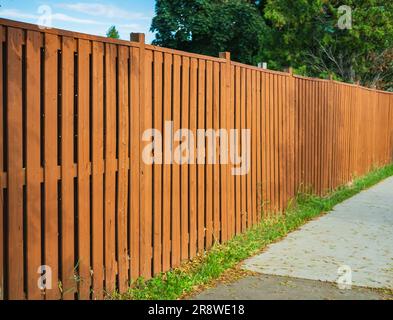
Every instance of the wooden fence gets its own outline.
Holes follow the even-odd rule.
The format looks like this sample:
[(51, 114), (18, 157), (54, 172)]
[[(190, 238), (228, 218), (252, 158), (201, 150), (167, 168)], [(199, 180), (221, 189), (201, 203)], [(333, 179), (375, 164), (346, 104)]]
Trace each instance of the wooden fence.
[[(313, 79), (267, 70), (232, 62), (227, 52), (215, 58), (146, 45), (143, 34), (133, 34), (130, 42), (68, 32), (54, 29), (42, 30), (32, 25), (0, 19), (0, 101), (2, 105), (0, 115), (0, 298), (9, 299), (99, 299), (116, 288), (124, 293), (130, 281), (140, 276), (147, 278), (174, 267), (211, 247), (215, 241), (223, 242), (260, 221), (267, 213), (282, 210), (299, 190), (323, 194), (374, 168), (393, 161), (393, 94), (328, 80)], [(193, 133), (199, 128), (251, 128), (251, 169), (247, 175), (231, 175), (231, 164), (148, 165), (140, 157), (146, 144), (140, 137), (146, 128), (163, 130), (165, 120), (172, 120), (174, 129), (189, 128)], [(46, 288), (42, 291), (37, 284), (41, 264), (48, 266)]]

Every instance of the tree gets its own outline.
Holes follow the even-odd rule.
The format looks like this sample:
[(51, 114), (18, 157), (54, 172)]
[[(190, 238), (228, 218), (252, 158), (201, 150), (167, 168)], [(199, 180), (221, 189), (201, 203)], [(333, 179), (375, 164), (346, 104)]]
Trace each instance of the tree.
[(243, 0), (158, 0), (156, 4), (156, 14), (152, 22), (151, 31), (156, 32), (156, 37), (152, 44), (213, 56), (217, 56), (219, 52), (230, 51), (232, 59), (245, 63), (254, 64), (260, 61), (265, 36), (267, 29), (263, 18), (254, 4)]
[(337, 78), (349, 82), (354, 82), (358, 80), (365, 85), (386, 88), (391, 85), (393, 76), (392, 51), (393, 47), (393, 2), (381, 0), (348, 0), (344, 3), (352, 10), (352, 26), (348, 29), (339, 28), (338, 22), (345, 12), (339, 12), (342, 1), (334, 0), (268, 0), (264, 8), (264, 16), (271, 26), (272, 36), (268, 38), (270, 42), (265, 53), (271, 65), (280, 68), (291, 65), (300, 73), (313, 76), (326, 76), (330, 73), (334, 73)]
[[(250, 64), (267, 61), (270, 69), (281, 70), (290, 66), (294, 68), (296, 73), (309, 76), (326, 77), (331, 73), (337, 79), (349, 82), (359, 81), (364, 85), (386, 89), (393, 88), (393, 74), (393, 1), (379, 0), (345, 0), (346, 8), (341, 6), (343, 1), (335, 0), (165, 0), (157, 0), (156, 5), (156, 13), (150, 30), (157, 32), (154, 44), (193, 52), (216, 56), (221, 51), (230, 51), (234, 60)], [(343, 28), (339, 23), (347, 15), (352, 17), (351, 28)]]
[(119, 39), (120, 37), (119, 33), (115, 26), (111, 26), (108, 30), (106, 34), (106, 35), (108, 38)]

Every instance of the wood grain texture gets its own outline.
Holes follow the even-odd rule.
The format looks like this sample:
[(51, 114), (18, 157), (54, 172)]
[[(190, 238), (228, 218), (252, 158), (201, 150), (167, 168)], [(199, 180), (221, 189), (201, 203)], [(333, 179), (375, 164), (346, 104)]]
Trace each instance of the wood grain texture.
[(115, 45), (105, 44), (105, 106), (104, 117), (105, 131), (105, 168), (104, 181), (105, 187), (104, 192), (105, 198), (104, 202), (105, 236), (105, 290), (108, 292), (114, 292), (116, 284), (115, 282), (117, 271), (117, 266), (115, 256), (116, 250), (115, 245), (116, 241), (115, 228), (116, 193), (115, 195), (116, 171), (116, 65), (117, 49)]
[(24, 35), (21, 29), (8, 28), (7, 37), (8, 44), (7, 49), (7, 111), (8, 139), (7, 143), (8, 147), (8, 207), (8, 271), (9, 269), (8, 283), (11, 284), (8, 295), (10, 299), (24, 299), (25, 295), (23, 283), (25, 275), (23, 268), (24, 255), (23, 238), (23, 178), (22, 174), (23, 162), (23, 141), (22, 112), (22, 43)]
[[(74, 280), (76, 264), (74, 227), (75, 223), (75, 212), (76, 204), (74, 203), (75, 193), (75, 187), (74, 178), (71, 174), (74, 164), (74, 127), (75, 123), (74, 114), (74, 93), (75, 95), (74, 80), (75, 71), (74, 60), (75, 45), (73, 38), (62, 38), (61, 57), (61, 90), (62, 94), (61, 109), (62, 114), (61, 131), (61, 171), (62, 175), (61, 186), (61, 192), (62, 232), (61, 242), (62, 248), (62, 295), (63, 299), (74, 299), (74, 295), (77, 289), (77, 284)], [(52, 125), (48, 118), (48, 126)], [(55, 206), (55, 201), (54, 197), (52, 205)], [(54, 189), (48, 189), (49, 194)], [(51, 71), (48, 68), (48, 75)], [(54, 147), (55, 143), (50, 145)], [(52, 221), (51, 218), (48, 222)]]
[(88, 170), (90, 137), (89, 108), (90, 99), (89, 84), (90, 63), (89, 61), (90, 41), (78, 40), (78, 59), (77, 63), (78, 69), (78, 80), (77, 87), (78, 93), (77, 110), (78, 114), (77, 129), (78, 134), (77, 143), (77, 162), (78, 166), (77, 189), (78, 203), (77, 201), (78, 218), (77, 222), (78, 238), (78, 268), (80, 280), (78, 291), (80, 298), (85, 300), (90, 298), (90, 285), (91, 281), (90, 274), (90, 185), (90, 179)]
[(91, 112), (92, 116), (91, 130), (92, 134), (91, 140), (92, 144), (92, 219), (91, 223), (92, 227), (92, 267), (93, 273), (92, 278), (92, 284), (93, 298), (98, 299), (103, 299), (104, 295), (104, 202), (104, 175), (104, 103), (104, 65), (103, 61), (104, 57), (104, 44), (97, 42), (93, 42), (92, 47), (92, 85), (91, 104), (92, 108)]
[(45, 257), (45, 264), (52, 268), (52, 289), (45, 290), (45, 298), (52, 300), (59, 299), (61, 295), (57, 285), (59, 281), (58, 277), (59, 271), (59, 248), (60, 240), (59, 233), (63, 230), (59, 230), (59, 203), (58, 199), (61, 195), (61, 190), (58, 186), (57, 174), (58, 170), (58, 154), (62, 152), (58, 148), (58, 138), (59, 134), (58, 119), (59, 106), (61, 101), (58, 95), (59, 79), (61, 72), (58, 68), (59, 61), (61, 56), (58, 51), (60, 49), (58, 36), (46, 34), (45, 37), (44, 76), (44, 111), (45, 115), (44, 122), (44, 153), (45, 155), (44, 168), (45, 175), (44, 180), (44, 209), (45, 223), (44, 227)]
[(37, 300), (42, 297), (41, 292), (37, 285), (37, 271), (41, 265), (41, 199), (40, 170), (41, 134), (40, 125), (41, 119), (40, 108), (41, 98), (40, 77), (41, 37), (40, 33), (27, 31), (26, 44), (26, 131), (26, 191), (27, 195), (26, 200), (27, 222), (27, 275), (28, 279), (27, 286), (27, 299)]

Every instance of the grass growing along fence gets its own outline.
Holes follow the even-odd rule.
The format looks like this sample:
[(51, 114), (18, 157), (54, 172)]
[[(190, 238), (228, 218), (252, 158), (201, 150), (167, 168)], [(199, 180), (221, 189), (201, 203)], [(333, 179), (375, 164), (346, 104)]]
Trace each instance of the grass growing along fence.
[(285, 215), (277, 216), (264, 220), (247, 232), (237, 236), (225, 244), (215, 244), (211, 250), (187, 264), (187, 267), (178, 268), (156, 276), (145, 282), (141, 277), (125, 294), (113, 293), (107, 297), (111, 299), (161, 299), (166, 300), (177, 299), (183, 295), (192, 293), (195, 287), (207, 284), (216, 279), (225, 271), (235, 266), (241, 261), (259, 252), (269, 244), (285, 236), (310, 220), (333, 209), (335, 205), (374, 185), (384, 179), (393, 175), (393, 164), (372, 171), (368, 174), (355, 180), (351, 183), (340, 187), (330, 194), (323, 197), (306, 194), (298, 194), (294, 206), (286, 211)]

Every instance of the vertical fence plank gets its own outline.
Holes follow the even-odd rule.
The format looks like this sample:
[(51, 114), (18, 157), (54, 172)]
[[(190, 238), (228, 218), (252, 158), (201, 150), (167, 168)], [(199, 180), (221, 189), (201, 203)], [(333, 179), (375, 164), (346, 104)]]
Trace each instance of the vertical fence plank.
[(27, 274), (28, 278), (27, 287), (27, 299), (37, 300), (41, 298), (41, 292), (37, 285), (37, 271), (41, 263), (41, 197), (40, 174), (40, 155), (41, 147), (40, 143), (41, 139), (40, 124), (41, 120), (40, 109), (40, 94), (41, 90), (40, 85), (41, 64), (40, 66), (41, 44), (41, 34), (37, 32), (32, 32), (28, 31), (26, 42), (26, 128), (26, 182), (27, 202), (26, 204), (27, 218), (26, 224), (27, 228)]
[[(172, 232), (171, 241), (172, 245), (171, 258), (171, 264), (172, 268), (180, 265), (180, 240), (181, 242), (180, 233), (181, 230), (180, 225), (181, 222), (180, 217), (180, 205), (181, 207), (180, 198), (181, 189), (180, 182), (180, 165), (175, 161), (173, 161), (172, 178), (172, 217), (171, 221), (172, 225), (171, 232)], [(173, 132), (176, 133), (181, 127), (180, 98), (181, 100), (181, 86), (180, 82), (181, 78), (181, 57), (178, 55), (174, 55), (173, 60)], [(173, 146), (174, 151), (177, 146)]]
[(78, 186), (78, 224), (77, 228), (78, 232), (78, 268), (80, 280), (79, 283), (79, 297), (84, 300), (89, 298), (90, 294), (90, 202), (90, 179), (88, 170), (89, 160), (89, 134), (90, 130), (89, 115), (89, 74), (90, 72), (89, 63), (90, 41), (78, 40), (78, 101), (77, 108), (78, 116), (77, 127), (78, 137), (77, 142)]
[[(170, 147), (167, 143), (164, 143), (164, 147), (163, 154), (164, 158), (163, 175), (163, 199), (163, 215), (162, 226), (163, 224), (162, 265), (163, 271), (169, 270), (170, 266), (171, 244), (171, 201), (172, 181), (171, 177), (172, 167), (170, 164), (172, 161), (172, 155)], [(164, 74), (163, 111), (164, 135), (163, 137), (164, 141), (168, 140), (169, 142), (173, 141), (173, 132), (172, 123), (169, 128), (166, 122), (170, 123), (172, 120), (172, 62), (173, 58), (171, 54), (165, 52), (164, 57)]]
[[(139, 264), (140, 255), (139, 251), (140, 245), (140, 204), (139, 197), (140, 187), (139, 183), (140, 179), (140, 76), (140, 48), (132, 47), (130, 49), (131, 62), (130, 71), (130, 104), (131, 102), (130, 111), (130, 185), (129, 191), (130, 213), (129, 227), (130, 235), (129, 237), (130, 241), (129, 245), (131, 262), (130, 263), (130, 277), (131, 281), (135, 281), (139, 276)], [(132, 35), (130, 40), (134, 40)]]
[[(166, 229), (162, 229), (162, 198), (163, 194), (162, 187), (162, 177), (163, 167), (161, 163), (163, 159), (157, 159), (157, 163), (154, 164), (154, 187), (153, 220), (154, 220), (153, 227), (154, 231), (153, 236), (153, 272), (158, 273), (162, 271), (162, 232)], [(163, 57), (161, 52), (155, 52), (154, 55), (154, 123), (154, 129), (158, 130), (162, 133), (163, 115), (163, 99), (162, 95), (163, 91)]]
[(289, 108), (288, 112), (289, 120), (289, 130), (288, 134), (289, 152), (289, 161), (288, 159), (289, 166), (288, 171), (289, 169), (289, 186), (290, 184), (289, 191), (288, 200), (292, 201), (295, 196), (295, 175), (296, 167), (295, 169), (296, 161), (296, 142), (297, 131), (295, 127), (296, 111), (297, 98), (295, 90), (295, 78), (293, 77), (292, 68), (290, 71), (290, 76), (288, 80), (289, 90), (289, 94), (287, 107)]
[[(247, 176), (242, 174), (241, 179), (241, 187), (240, 191), (241, 195), (241, 231), (244, 232), (247, 227)], [(246, 118), (247, 114), (246, 105), (246, 72), (245, 68), (241, 68), (241, 96), (240, 109), (241, 127), (242, 131), (247, 129), (246, 124)], [(245, 145), (245, 141), (241, 138), (241, 150), (247, 150), (247, 146)], [(249, 164), (246, 161), (246, 166)], [(247, 161), (247, 159), (243, 160)]]
[[(213, 162), (215, 150), (208, 144), (206, 150), (205, 158), (206, 160), (206, 223), (205, 221), (206, 229), (206, 249), (208, 249), (212, 246), (213, 240), (213, 213), (214, 209), (213, 204), (213, 188), (214, 183), (213, 176), (213, 168), (214, 162)], [(207, 61), (206, 64), (206, 129), (213, 129), (213, 65), (212, 61)]]
[[(197, 155), (196, 159), (197, 163), (197, 234), (197, 249), (198, 253), (203, 253), (205, 246), (205, 191), (206, 187), (205, 180), (205, 166), (206, 161), (205, 156), (206, 149), (204, 152), (205, 144), (205, 137), (199, 138), (198, 132), (195, 138), (196, 138)], [(205, 60), (199, 59), (198, 72), (198, 95), (197, 118), (197, 129), (200, 130), (205, 128), (205, 94), (206, 65)]]
[(105, 44), (105, 61), (104, 70), (105, 82), (104, 86), (105, 90), (104, 116), (105, 134), (105, 154), (104, 197), (104, 218), (105, 224), (104, 228), (105, 238), (105, 289), (108, 293), (112, 293), (116, 287), (115, 281), (117, 272), (115, 256), (115, 205), (116, 201), (115, 196), (115, 188), (116, 178), (115, 174), (116, 168), (116, 62), (117, 50), (116, 46), (109, 44)]
[[(247, 224), (247, 228), (250, 228), (252, 224), (252, 176), (251, 178), (252, 172), (252, 158), (251, 160), (252, 152), (252, 137), (250, 143), (247, 147), (248, 152), (250, 156), (250, 159), (247, 159), (249, 168), (250, 168), (250, 172), (246, 176), (246, 200)], [(251, 118), (252, 110), (252, 72), (249, 68), (246, 71), (246, 97), (245, 120), (245, 124), (246, 128), (250, 130), (252, 135), (252, 116)]]
[(252, 204), (251, 225), (254, 225), (256, 222), (257, 196), (257, 151), (257, 112), (256, 97), (257, 99), (256, 92), (256, 72), (254, 69), (251, 74), (251, 88), (252, 92), (251, 103), (251, 108), (249, 112), (251, 113), (251, 118), (250, 116), (251, 121), (250, 126), (251, 124), (251, 166), (250, 170), (251, 182), (251, 198)]
[[(189, 238), (190, 258), (194, 258), (196, 254), (197, 242), (197, 194), (197, 175), (194, 148), (196, 144), (194, 140), (190, 148), (191, 155), (190, 155), (189, 180), (189, 218), (190, 234)], [(191, 58), (190, 65), (190, 91), (189, 95), (190, 99), (189, 116), (190, 121), (189, 128), (193, 136), (196, 137), (197, 117), (197, 84), (198, 60), (195, 58)]]
[(265, 80), (266, 83), (265, 88), (266, 102), (265, 110), (266, 138), (265, 144), (266, 144), (265, 152), (266, 156), (266, 179), (265, 177), (266, 183), (266, 203), (265, 208), (268, 214), (271, 210), (272, 200), (272, 160), (271, 156), (272, 134), (272, 120), (271, 122), (272, 115), (271, 108), (272, 98), (271, 94), (273, 86), (271, 73), (265, 73)]
[[(214, 151), (215, 155), (215, 162), (213, 170), (214, 181), (213, 192), (214, 197), (213, 200), (214, 211), (213, 212), (213, 221), (214, 233), (213, 231), (214, 242), (219, 242), (220, 240), (220, 181), (220, 167), (219, 160), (220, 162), (219, 151), (219, 146), (217, 143)], [(220, 126), (220, 88), (219, 67), (220, 67), (218, 62), (214, 62), (213, 67), (213, 126), (215, 131), (219, 130)]]
[(261, 127), (262, 122), (261, 117), (261, 110), (262, 106), (261, 101), (261, 72), (257, 72), (256, 77), (256, 88), (257, 92), (256, 101), (256, 115), (255, 113), (256, 118), (255, 123), (256, 121), (256, 166), (257, 170), (256, 177), (257, 175), (256, 182), (256, 222), (259, 222), (259, 220), (262, 209), (261, 205), (262, 201), (262, 171), (261, 150), (262, 146), (261, 137)]
[(93, 42), (92, 49), (92, 81), (91, 85), (92, 89), (91, 97), (92, 115), (92, 135), (91, 139), (92, 143), (92, 219), (92, 259), (93, 281), (92, 286), (94, 299), (102, 299), (104, 296), (104, 256), (104, 236), (103, 232), (104, 226), (104, 212), (103, 204), (104, 192), (103, 188), (104, 158), (104, 114), (103, 110), (104, 86), (104, 75), (103, 71), (104, 47), (102, 43), (97, 42)]
[[(152, 193), (153, 189), (152, 182), (153, 173), (152, 166), (146, 163), (142, 159), (141, 166), (141, 179), (140, 183), (141, 207), (141, 214), (140, 219), (141, 231), (140, 236), (141, 240), (140, 247), (140, 257), (141, 261), (140, 270), (141, 276), (147, 279), (152, 276), (152, 269), (151, 265), (152, 261)], [(141, 84), (141, 96), (143, 96), (143, 101), (141, 101), (141, 119), (142, 121), (140, 129), (142, 135), (145, 130), (152, 128), (153, 122), (152, 113), (153, 109), (152, 102), (152, 71), (153, 53), (149, 50), (141, 50), (144, 55), (143, 62), (141, 59), (141, 68), (143, 68), (144, 75), (140, 78)], [(141, 155), (145, 145), (146, 144), (141, 144)]]
[[(234, 111), (235, 115), (235, 129), (237, 130), (236, 141), (236, 156), (238, 156), (241, 151), (241, 137), (242, 133), (241, 128), (241, 107), (240, 103), (241, 99), (241, 80), (240, 67), (236, 66), (235, 69), (235, 107)], [(235, 188), (234, 192), (235, 202), (235, 216), (236, 224), (235, 228), (236, 234), (240, 234), (241, 230), (241, 175), (236, 175)], [(237, 168), (240, 164), (236, 164)]]
[(7, 136), (8, 154), (8, 228), (9, 232), (8, 245), (8, 266), (9, 274), (8, 279), (10, 299), (25, 299), (24, 286), (24, 272), (23, 268), (24, 262), (23, 231), (23, 176), (22, 172), (23, 162), (22, 111), (22, 44), (24, 35), (21, 29), (8, 28), (7, 65), (7, 116), (8, 132)]
[(279, 196), (279, 157), (279, 148), (278, 117), (278, 74), (272, 74), (272, 80), (271, 107), (271, 147), (272, 185), (272, 204), (271, 209), (273, 214), (278, 210)]
[[(189, 255), (189, 199), (188, 195), (189, 177), (189, 167), (187, 160), (186, 163), (182, 163), (181, 170), (181, 261), (188, 259)], [(190, 61), (188, 57), (182, 57), (182, 90), (181, 113), (181, 123), (182, 131), (181, 135), (183, 139), (189, 143), (188, 133), (185, 129), (189, 128), (189, 87)]]
[[(74, 248), (74, 243), (75, 239), (74, 234), (75, 212), (76, 207), (74, 204), (74, 180), (73, 176), (74, 164), (74, 77), (74, 56), (75, 48), (74, 39), (63, 37), (62, 42), (61, 73), (62, 73), (61, 82), (62, 87), (61, 90), (62, 95), (61, 108), (62, 119), (61, 126), (62, 130), (61, 153), (61, 171), (62, 175), (61, 192), (62, 206), (61, 210), (62, 214), (62, 236), (61, 240), (62, 248), (62, 281), (63, 299), (73, 299), (77, 284), (74, 279), (76, 264), (76, 258)], [(52, 125), (48, 120), (48, 127)], [(49, 75), (50, 70), (47, 70)], [(52, 155), (52, 152), (47, 155)]]
[(285, 163), (286, 159), (285, 158), (286, 154), (285, 149), (285, 125), (286, 127), (285, 118), (285, 105), (284, 107), (286, 93), (285, 86), (285, 77), (281, 75), (277, 78), (278, 82), (278, 102), (277, 111), (278, 121), (277, 125), (278, 127), (278, 157), (279, 161), (278, 168), (278, 176), (279, 182), (278, 186), (279, 190), (278, 189), (279, 196), (278, 209), (281, 213), (284, 208), (284, 203), (286, 191), (285, 175)]
[[(221, 242), (227, 241), (228, 233), (228, 191), (227, 168), (228, 155), (227, 152), (228, 142), (225, 135), (220, 135), (220, 169), (221, 207)], [(228, 111), (227, 96), (226, 71), (227, 63), (220, 63), (220, 129), (227, 129), (227, 120), (229, 109)], [(227, 53), (220, 53), (220, 58), (227, 58)]]
[(229, 161), (228, 170), (228, 174), (230, 181), (229, 206), (229, 215), (230, 219), (229, 230), (229, 238), (231, 239), (235, 234), (235, 217), (236, 213), (235, 194), (235, 180), (236, 176), (234, 175), (232, 170), (235, 165), (232, 160), (232, 157), (234, 145), (230, 143), (231, 139), (231, 133), (234, 128), (235, 130), (235, 81), (234, 77), (235, 75), (235, 69), (229, 61), (228, 66), (228, 75), (229, 79), (228, 84), (230, 93), (229, 114), (229, 125), (228, 129), (229, 139), (228, 157)]
[[(73, 181), (69, 177), (73, 160), (71, 160), (68, 173), (64, 170), (64, 160), (73, 155), (64, 154), (64, 150), (58, 150), (58, 140), (57, 142), (58, 130), (57, 126), (58, 120), (58, 98), (58, 80), (64, 74), (63, 66), (59, 66), (59, 57), (58, 53), (59, 45), (59, 38), (56, 36), (45, 34), (44, 63), (44, 147), (44, 170), (45, 174), (44, 179), (44, 239), (44, 258), (45, 264), (51, 268), (52, 274), (52, 289), (46, 289), (46, 299), (59, 299), (58, 284), (58, 260), (59, 256), (58, 245), (58, 241), (61, 239), (62, 251), (61, 261), (62, 265), (62, 290), (68, 285), (65, 275), (66, 270), (70, 272), (68, 275), (72, 280), (72, 273), (74, 262), (73, 256), (73, 198), (67, 198), (67, 194), (61, 189), (61, 197), (62, 209), (58, 205), (58, 184), (57, 177), (58, 151), (61, 155), (62, 174), (66, 173), (62, 180), (62, 185), (66, 183), (67, 179)], [(61, 143), (62, 149), (68, 134), (64, 132), (69, 128), (64, 128), (67, 115), (66, 104), (62, 101), (61, 117), (63, 132), (61, 133), (62, 139)], [(72, 215), (72, 226), (70, 230), (67, 229), (67, 214)], [(58, 231), (58, 210), (61, 209), (61, 223), (62, 229)], [(72, 149), (72, 136), (73, 132), (70, 131), (71, 147)], [(61, 87), (61, 92), (71, 93)], [(63, 51), (61, 61), (64, 61), (65, 56)], [(72, 262), (66, 259), (70, 255)], [(71, 131), (73, 120), (71, 117)], [(70, 204), (64, 202), (72, 200)], [(72, 248), (69, 252), (65, 248)], [(70, 66), (73, 69), (73, 60)], [(61, 238), (57, 236), (60, 231)], [(61, 96), (65, 99), (64, 95)]]
[(118, 46), (118, 86), (117, 90), (118, 108), (118, 136), (117, 140), (118, 146), (118, 177), (117, 220), (118, 266), (118, 270), (119, 288), (120, 292), (124, 292), (128, 287), (128, 256), (127, 239), (128, 195), (128, 168), (129, 164), (128, 160), (129, 148), (129, 122), (128, 69), (129, 49), (124, 46)]

